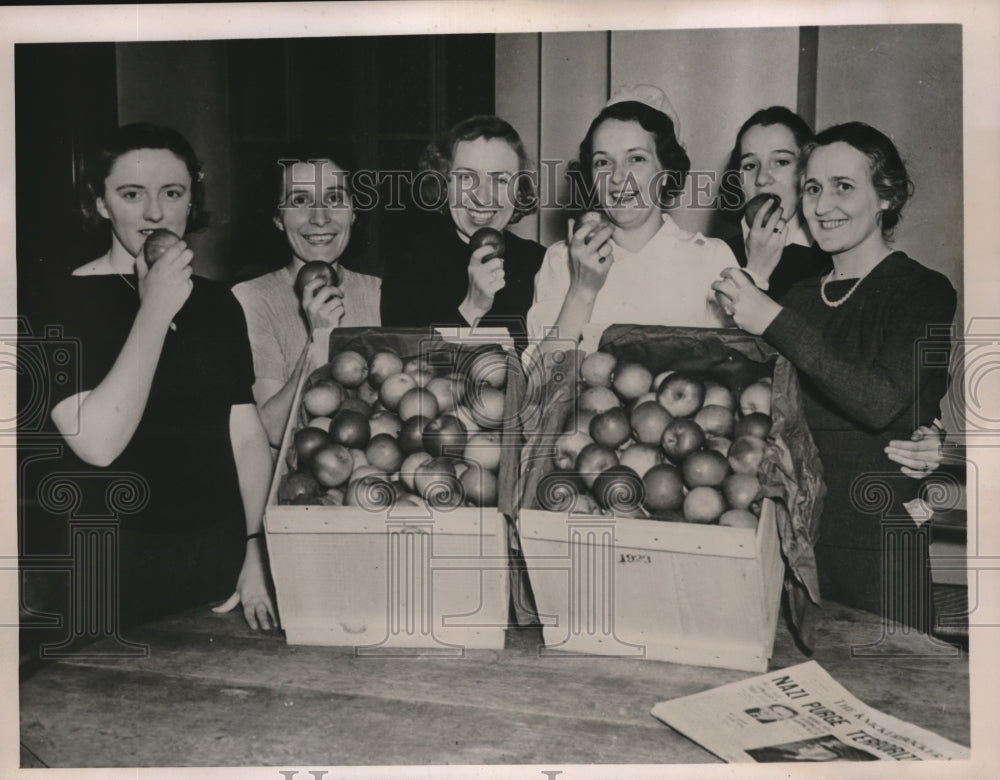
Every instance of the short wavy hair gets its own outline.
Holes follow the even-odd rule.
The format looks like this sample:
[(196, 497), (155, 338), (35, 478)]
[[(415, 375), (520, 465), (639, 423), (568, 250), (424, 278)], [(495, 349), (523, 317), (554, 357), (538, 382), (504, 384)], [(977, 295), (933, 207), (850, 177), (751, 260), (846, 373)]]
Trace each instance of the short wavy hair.
[(581, 178), (587, 192), (582, 192), (577, 181), (574, 196), (579, 208), (589, 208), (587, 202), (594, 196), (594, 184), (592, 168), (594, 135), (602, 123), (608, 120), (634, 121), (653, 136), (658, 162), (666, 172), (658, 197), (660, 208), (666, 208), (677, 194), (683, 191), (690, 168), (690, 159), (677, 137), (673, 121), (663, 112), (639, 101), (621, 101), (607, 106), (595, 117), (579, 147), (578, 161), (570, 169), (571, 177)]
[(750, 129), (757, 126), (765, 127), (781, 125), (787, 128), (792, 134), (800, 154), (802, 149), (813, 139), (814, 135), (810, 126), (801, 116), (784, 106), (777, 105), (755, 111), (740, 127), (728, 160), (720, 187), (720, 205), (723, 212), (734, 217), (740, 217), (746, 204), (742, 187), (740, 174), (743, 138)]
[(145, 122), (139, 122), (119, 127), (94, 148), (85, 159), (82, 167), (79, 191), (79, 206), (85, 225), (91, 229), (96, 228), (105, 222), (97, 210), (97, 198), (104, 197), (105, 181), (118, 158), (132, 151), (143, 149), (167, 149), (184, 162), (191, 179), (191, 207), (187, 221), (187, 232), (194, 232), (208, 226), (210, 219), (207, 209), (203, 166), (187, 139), (180, 133), (172, 128)]
[(866, 156), (869, 162), (872, 184), (880, 198), (888, 202), (888, 207), (880, 212), (879, 221), (883, 237), (887, 240), (891, 239), (895, 229), (902, 217), (902, 209), (914, 192), (914, 186), (896, 146), (888, 136), (868, 124), (855, 121), (832, 126), (819, 133), (802, 150), (799, 165), (800, 176), (804, 176), (806, 165), (810, 156), (816, 148), (839, 142), (846, 143)]
[(531, 161), (527, 154), (521, 137), (510, 123), (494, 115), (477, 115), (467, 118), (454, 125), (440, 142), (429, 144), (420, 156), (418, 168), (421, 173), (429, 171), (432, 175), (425, 177), (421, 175), (420, 196), (423, 203), (437, 205), (441, 214), (448, 214), (447, 183), (457, 145), (464, 141), (472, 141), (482, 138), (488, 140), (498, 139), (507, 142), (517, 155), (519, 171), (516, 180), (517, 187), (514, 199), (514, 212), (511, 219), (511, 225), (537, 211), (539, 198), (536, 183), (532, 175), (523, 175), (531, 170)]

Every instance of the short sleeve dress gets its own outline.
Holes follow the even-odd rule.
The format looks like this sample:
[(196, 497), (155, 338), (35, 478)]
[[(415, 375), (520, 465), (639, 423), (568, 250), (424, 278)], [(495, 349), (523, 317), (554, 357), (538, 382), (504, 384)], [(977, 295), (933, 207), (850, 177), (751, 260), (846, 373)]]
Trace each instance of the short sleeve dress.
[[(174, 319), (176, 330), (168, 330), (141, 422), (126, 449), (105, 469), (80, 461), (63, 442), (61, 459), (48, 466), (48, 476), (60, 475), (77, 487), (79, 502), (63, 511), (52, 511), (53, 501), (40, 500), (43, 509), (30, 523), (27, 535), (33, 554), (70, 555), (71, 528), (112, 517), (119, 558), (117, 594), (112, 600), (122, 627), (228, 597), (232, 593), (245, 555), (245, 518), (229, 430), (231, 407), (252, 402), (253, 365), (243, 311), (224, 283), (193, 276), (193, 291)], [(54, 280), (46, 293), (44, 326), (60, 328), (64, 338), (77, 345), (80, 370), (71, 372), (70, 380), (53, 389), (49, 408), (78, 393), (93, 390), (106, 376), (117, 359), (139, 307), (135, 276), (114, 275), (68, 276)]]

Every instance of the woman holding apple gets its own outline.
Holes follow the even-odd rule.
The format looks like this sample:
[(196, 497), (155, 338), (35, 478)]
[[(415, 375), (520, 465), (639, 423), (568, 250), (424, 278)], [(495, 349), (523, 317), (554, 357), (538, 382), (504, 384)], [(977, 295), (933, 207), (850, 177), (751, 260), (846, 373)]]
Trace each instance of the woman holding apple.
[[(733, 312), (737, 326), (770, 342), (798, 368), (803, 387), (807, 418), (823, 463), (828, 488), (821, 537), (816, 547), (821, 587), (826, 596), (928, 630), (930, 595), (924, 570), (928, 555), (912, 524), (896, 557), (884, 556), (880, 518), (890, 517), (906, 526), (902, 503), (913, 496), (884, 469), (884, 453), (891, 440), (908, 435), (913, 419), (932, 419), (947, 384), (946, 368), (915, 366), (915, 344), (928, 337), (928, 325), (950, 324), (955, 312), (956, 293), (947, 279), (890, 247), (889, 242), (913, 187), (896, 147), (883, 133), (863, 123), (853, 122), (826, 129), (803, 149), (802, 213), (820, 248), (832, 257), (832, 269), (825, 275), (799, 281), (776, 303), (732, 267), (713, 286)], [(875, 495), (894, 494), (893, 507), (870, 508)], [(897, 601), (883, 599), (883, 585), (892, 583), (905, 596)]]
[(550, 247), (535, 281), (534, 302), (528, 315), (529, 336), (546, 350), (580, 339), (588, 323), (625, 323), (724, 328), (729, 322), (712, 296), (710, 286), (722, 269), (736, 264), (732, 253), (724, 242), (682, 230), (664, 210), (672, 198), (682, 191), (691, 163), (676, 137), (674, 121), (660, 108), (666, 97), (656, 88), (645, 86), (618, 95), (593, 121), (579, 149), (579, 167), (589, 200), (598, 211), (587, 213), (578, 225), (571, 219), (567, 239)]
[[(519, 348), (525, 344), (525, 316), (531, 304), (533, 281), (546, 250), (535, 242), (518, 237), (505, 228), (537, 210), (537, 195), (524, 145), (515, 128), (497, 116), (473, 116), (453, 126), (442, 143), (427, 147), (420, 161), (422, 187), (417, 206), (423, 213), (409, 215), (408, 223), (386, 235), (392, 245), (386, 255), (381, 304), (382, 322), (390, 326), (507, 327)], [(500, 253), (495, 245), (470, 246), (471, 238), (484, 227), (499, 232), (503, 245)]]
[[(779, 303), (795, 282), (824, 274), (830, 267), (830, 257), (818, 247), (801, 216), (798, 163), (801, 149), (814, 138), (812, 130), (802, 117), (783, 106), (773, 106), (754, 112), (739, 129), (722, 186), (723, 201), (729, 205), (740, 204), (739, 213), (757, 197), (776, 196), (778, 205), (774, 209), (765, 204), (751, 216), (748, 209), (740, 221), (741, 232), (726, 241), (741, 267), (748, 267), (769, 282), (768, 295)], [(937, 421), (929, 425), (921, 425), (906, 439), (893, 440), (886, 447), (887, 457), (900, 465), (900, 470), (912, 478), (921, 479), (940, 465), (942, 429)]]
[[(291, 410), (298, 378), (312, 353), (316, 366), (328, 361), (330, 333), (337, 327), (379, 326), (380, 279), (351, 270), (342, 263), (358, 243), (355, 227), (357, 218), (349, 181), (352, 155), (347, 149), (315, 150), (304, 149), (286, 150), (276, 165), (272, 222), (284, 238), (289, 260), (279, 269), (233, 286), (233, 292), (245, 312), (253, 357), (255, 379), (253, 393), (271, 446), (278, 447)], [(306, 263), (326, 263), (332, 272), (329, 279), (321, 277), (310, 279), (297, 291), (296, 282)]]
[(262, 522), (272, 461), (251, 392), (254, 377), (243, 312), (225, 285), (192, 274), (193, 250), (180, 238), (151, 265), (143, 256), (144, 242), (154, 230), (164, 228), (180, 237), (207, 224), (202, 166), (187, 140), (171, 128), (142, 123), (120, 127), (96, 152), (83, 170), (82, 210), (93, 226), (108, 226), (111, 246), (104, 255), (51, 282), (47, 322), (61, 325), (66, 336), (81, 344), (81, 371), (68, 382), (54, 385), (51, 419), (68, 447), (66, 469), (75, 475), (84, 509), (99, 512), (113, 499), (104, 479), (126, 477), (135, 488), (120, 513), (116, 531), (119, 556), (117, 600), (113, 604), (126, 626), (229, 596), (228, 609), (241, 602), (247, 623), (254, 629), (277, 626), (276, 611), (269, 591)]

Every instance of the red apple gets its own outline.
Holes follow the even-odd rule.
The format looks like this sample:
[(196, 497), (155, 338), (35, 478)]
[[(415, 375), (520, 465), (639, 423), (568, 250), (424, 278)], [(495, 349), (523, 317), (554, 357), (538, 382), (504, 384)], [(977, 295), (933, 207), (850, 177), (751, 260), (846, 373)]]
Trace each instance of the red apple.
[(414, 478), (414, 483), (420, 496), (434, 509), (442, 509), (453, 508), (459, 505), (462, 499), (462, 489), (458, 481), (453, 461), (448, 458), (433, 458), (417, 466)]
[(472, 361), (468, 369), (469, 384), (474, 387), (485, 383), (496, 389), (503, 390), (506, 386), (510, 368), (506, 354), (502, 351), (490, 350), (479, 353)]
[(539, 506), (546, 511), (561, 512), (572, 511), (578, 496), (585, 493), (586, 487), (581, 477), (576, 471), (569, 469), (555, 468), (539, 480), (536, 495)]
[(330, 442), (327, 432), (317, 427), (307, 426), (296, 431), (293, 437), (293, 445), (296, 456), (296, 464), (299, 469), (306, 469), (314, 452), (322, 446)]
[(652, 467), (643, 477), (645, 489), (645, 500), (644, 505), (651, 514), (656, 515), (669, 511), (679, 511), (683, 506), (685, 491), (682, 475), (679, 469), (674, 466), (665, 463)]
[(676, 464), (680, 464), (689, 454), (702, 448), (705, 442), (705, 433), (697, 423), (690, 419), (679, 418), (671, 420), (666, 427), (661, 438), (661, 446), (668, 458)]
[(318, 497), (320, 490), (320, 485), (311, 474), (303, 472), (293, 472), (285, 476), (279, 492), (281, 503), (289, 503), (301, 496), (306, 496), (310, 498)]
[(347, 481), (353, 469), (353, 459), (347, 448), (340, 444), (330, 443), (316, 450), (313, 454), (311, 467), (313, 474), (320, 485), (327, 488), (338, 487)]
[(772, 425), (772, 420), (770, 416), (759, 412), (754, 412), (740, 418), (736, 421), (733, 434), (734, 438), (746, 435), (752, 435), (764, 439), (769, 435)]
[(728, 437), (732, 435), (735, 422), (733, 411), (721, 405), (710, 405), (706, 404), (695, 414), (694, 421), (700, 425), (707, 435)]
[(486, 384), (470, 389), (466, 399), (471, 414), (476, 423), (480, 426), (487, 429), (499, 429), (504, 423), (504, 392)]
[(636, 363), (626, 363), (617, 365), (612, 380), (612, 388), (625, 401), (633, 400), (650, 391), (653, 377), (650, 371), (643, 365)]
[(310, 417), (325, 416), (330, 416), (337, 410), (343, 401), (344, 395), (342, 387), (331, 380), (321, 380), (305, 391), (302, 396), (302, 406)]
[(751, 512), (744, 509), (730, 509), (723, 513), (719, 518), (719, 525), (737, 528), (741, 528), (756, 529), (759, 523), (759, 519)]
[(661, 442), (664, 431), (672, 418), (668, 412), (658, 403), (654, 400), (641, 403), (630, 412), (630, 420), (632, 435), (637, 442), (657, 445)]
[(453, 457), (460, 457), (465, 447), (467, 439), (467, 431), (461, 421), (452, 414), (443, 414), (431, 421), (423, 430), (422, 439), (425, 450), (436, 457), (446, 455)]
[(570, 468), (574, 467), (576, 460), (583, 448), (594, 442), (590, 435), (580, 431), (571, 431), (560, 436), (556, 442), (557, 451), (556, 466), (563, 468)]
[(611, 511), (615, 516), (628, 517), (641, 516), (641, 508), (645, 495), (645, 488), (642, 480), (635, 471), (625, 466), (618, 465), (608, 468), (597, 475), (592, 487), (593, 496), (601, 508)]
[(498, 483), (497, 476), (492, 472), (474, 464), (467, 467), (460, 476), (460, 481), (466, 497), (466, 502), (474, 506), (485, 507), (495, 507), (498, 502)]
[(419, 466), (432, 459), (432, 457), (429, 453), (422, 451), (418, 451), (407, 456), (404, 460), (399, 469), (399, 479), (409, 492), (416, 492), (416, 488), (414, 480), (416, 471)]
[(760, 380), (745, 387), (740, 396), (740, 411), (744, 416), (757, 412), (767, 415), (771, 415), (771, 385)]
[(603, 445), (593, 443), (584, 447), (579, 454), (574, 467), (581, 477), (588, 488), (592, 487), (598, 474), (620, 463), (614, 450)]
[(404, 458), (404, 454), (396, 438), (386, 433), (380, 433), (370, 439), (365, 449), (365, 455), (368, 462), (374, 466), (390, 474), (397, 472), (400, 468)]
[(620, 407), (614, 407), (598, 414), (591, 420), (590, 429), (590, 434), (594, 441), (598, 443), (614, 449), (625, 443), (631, 437), (631, 430), (628, 417), (624, 409)]
[(362, 413), (349, 409), (340, 409), (333, 418), (330, 425), (329, 436), (332, 441), (349, 448), (363, 448), (367, 443), (370, 437), (370, 426), (367, 417)]
[(732, 392), (729, 388), (714, 380), (705, 380), (705, 397), (703, 402), (703, 406), (714, 405), (724, 406), (731, 411), (735, 411), (736, 407), (736, 401)]
[(501, 459), (502, 448), (499, 434), (492, 432), (488, 433), (478, 433), (469, 437), (463, 452), (463, 457), (466, 462), (471, 464), (475, 463), (486, 469), (494, 472), (498, 471)]
[(756, 474), (764, 457), (766, 445), (764, 440), (755, 436), (743, 436), (734, 440), (729, 452), (728, 459), (734, 473)]
[(332, 378), (345, 387), (356, 388), (367, 378), (368, 370), (368, 364), (364, 356), (354, 350), (347, 350), (336, 354), (330, 362), (329, 369)]
[(592, 386), (585, 389), (580, 395), (577, 404), (577, 409), (584, 412), (591, 412), (599, 413), (608, 409), (618, 407), (621, 405), (617, 396), (610, 388), (598, 386)]
[(389, 349), (374, 353), (369, 363), (368, 382), (377, 390), (388, 377), (403, 372), (403, 363), (399, 355)]
[(301, 299), (305, 286), (310, 282), (317, 278), (322, 279), (325, 285), (339, 286), (339, 280), (333, 268), (330, 264), (323, 261), (312, 261), (304, 264), (299, 270), (293, 283), (293, 287), (297, 297)]
[(741, 473), (733, 473), (726, 477), (722, 484), (722, 493), (731, 509), (748, 509), (759, 496), (761, 488), (760, 482), (755, 474)]
[(398, 413), (401, 420), (406, 421), (413, 416), (421, 416), (433, 420), (438, 416), (439, 410), (436, 397), (424, 387), (417, 386), (406, 392), (400, 400), (398, 407)]
[(404, 422), (397, 438), (401, 449), (404, 453), (409, 454), (425, 450), (423, 442), (423, 430), (432, 421), (422, 416), (416, 416), (410, 418)]
[(684, 500), (683, 511), (684, 517), (687, 522), (707, 524), (714, 523), (719, 519), (726, 509), (724, 498), (716, 488), (708, 486), (699, 486), (690, 490)]
[(449, 412), (454, 409), (457, 404), (458, 395), (454, 381), (448, 377), (434, 377), (427, 384), (425, 389), (431, 392), (437, 401), (440, 412)]
[(383, 410), (374, 413), (369, 421), (371, 433), (372, 437), (385, 433), (393, 437), (397, 437), (402, 426), (402, 422), (396, 413), (387, 410)]
[(386, 378), (379, 387), (379, 399), (386, 409), (397, 411), (401, 400), (406, 393), (417, 387), (417, 382), (412, 376), (406, 373), (397, 373)]
[(621, 451), (619, 458), (620, 464), (632, 468), (642, 478), (651, 468), (664, 461), (662, 450), (656, 445), (640, 443), (635, 443)]
[(580, 376), (584, 383), (591, 386), (612, 387), (612, 377), (617, 361), (613, 355), (603, 352), (595, 352), (586, 356), (580, 364)]
[(690, 488), (701, 486), (719, 487), (731, 471), (730, 466), (725, 456), (714, 450), (703, 450), (688, 454), (683, 463), (682, 468), (685, 484)]

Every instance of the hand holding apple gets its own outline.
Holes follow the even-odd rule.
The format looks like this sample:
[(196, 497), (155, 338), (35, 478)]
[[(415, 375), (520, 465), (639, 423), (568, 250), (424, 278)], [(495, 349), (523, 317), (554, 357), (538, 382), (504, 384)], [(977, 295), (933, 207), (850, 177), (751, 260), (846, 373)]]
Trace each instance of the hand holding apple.
[(787, 223), (783, 218), (783, 213), (780, 197), (773, 193), (761, 193), (750, 200), (745, 208), (744, 217), (749, 229), (745, 245), (747, 258), (747, 267), (765, 279), (770, 277), (781, 258), (787, 239)]
[(727, 313), (731, 315), (738, 326), (752, 335), (761, 335), (782, 310), (781, 306), (770, 298), (756, 286), (750, 278), (740, 268), (728, 268), (723, 270), (721, 278), (712, 284), (712, 289), (716, 291), (717, 300), (721, 294), (720, 304)]
[(595, 227), (593, 223), (582, 219), (582, 227), (576, 227), (575, 221), (571, 219), (569, 223), (568, 248), (570, 271), (570, 292), (574, 292), (592, 300), (603, 286), (614, 260), (612, 247), (610, 241), (613, 231), (611, 224), (603, 222)]

